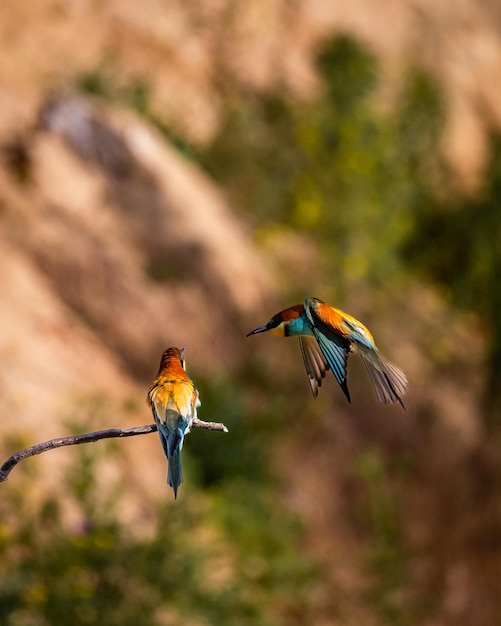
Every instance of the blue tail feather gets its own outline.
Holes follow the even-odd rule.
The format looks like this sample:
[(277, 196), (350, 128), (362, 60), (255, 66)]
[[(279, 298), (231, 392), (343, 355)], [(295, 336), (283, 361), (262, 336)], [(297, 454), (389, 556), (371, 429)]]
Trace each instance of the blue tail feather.
[(174, 430), (170, 430), (165, 424), (158, 424), (158, 431), (164, 452), (168, 460), (168, 468), (167, 483), (173, 488), (175, 497), (177, 500), (177, 492), (180, 485), (183, 481), (183, 476), (181, 464), (181, 451), (183, 443), (185, 427), (180, 426)]
[(177, 499), (177, 492), (180, 485), (183, 481), (183, 476), (181, 464), (180, 449), (178, 449), (169, 457), (168, 462), (168, 475), (167, 480), (169, 485), (173, 488), (174, 492), (175, 499)]

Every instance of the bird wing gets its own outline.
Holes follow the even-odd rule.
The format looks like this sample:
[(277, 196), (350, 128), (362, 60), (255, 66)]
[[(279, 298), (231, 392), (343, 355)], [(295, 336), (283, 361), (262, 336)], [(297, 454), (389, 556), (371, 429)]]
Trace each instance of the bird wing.
[(345, 347), (339, 345), (325, 336), (321, 331), (313, 326), (313, 332), (322, 353), (347, 399), (349, 403), (351, 400), (347, 384), (347, 364), (348, 356), (350, 351), (349, 344)]
[(386, 404), (397, 402), (405, 409), (404, 403), (401, 398), (406, 393), (407, 387), (407, 377), (401, 370), (378, 355), (364, 350), (359, 352), (366, 367), (372, 382), (378, 399), (381, 403)]
[(312, 306), (307, 299), (305, 302), (305, 311), (313, 333), (323, 355), (347, 399), (350, 403), (351, 400), (347, 384), (347, 361), (350, 350), (350, 342), (344, 335), (340, 327), (343, 322), (343, 318), (337, 310), (323, 303)]
[(330, 367), (322, 353), (317, 342), (313, 338), (305, 336), (300, 336), (299, 341), (302, 355), (310, 386), (314, 397), (318, 397), (318, 389), (321, 387), (322, 381)]
[(367, 328), (360, 322), (351, 316), (339, 310), (336, 310), (343, 318), (342, 326), (343, 330), (343, 334), (356, 344), (361, 344), (370, 349), (377, 350), (373, 336)]

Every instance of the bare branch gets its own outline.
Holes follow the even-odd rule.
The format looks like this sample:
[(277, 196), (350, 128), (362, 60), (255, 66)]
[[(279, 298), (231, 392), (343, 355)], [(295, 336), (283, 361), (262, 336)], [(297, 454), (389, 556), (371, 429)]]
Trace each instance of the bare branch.
[[(113, 438), (120, 438), (148, 434), (158, 431), (156, 424), (151, 424), (147, 425), (126, 429), (109, 429), (92, 432), (79, 435), (73, 435), (52, 439), (45, 442), (39, 443), (19, 451), (10, 456), (0, 467), (0, 482), (6, 481), (13, 468), (21, 461), (28, 458), (59, 447), (95, 442), (102, 439)], [(213, 422), (206, 422), (195, 418), (192, 424), (193, 427), (219, 431), (228, 432), (228, 430), (224, 424)]]
[(209, 430), (221, 431), (226, 433), (229, 432), (227, 428), (224, 424), (216, 422), (208, 422), (195, 418), (193, 421), (192, 426), (197, 428), (201, 428)]

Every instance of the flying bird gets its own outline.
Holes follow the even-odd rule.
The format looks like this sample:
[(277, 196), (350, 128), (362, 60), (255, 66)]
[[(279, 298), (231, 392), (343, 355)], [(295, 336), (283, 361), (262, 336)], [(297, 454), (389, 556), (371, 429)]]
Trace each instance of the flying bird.
[(170, 347), (162, 355), (157, 376), (147, 394), (147, 401), (152, 410), (164, 452), (168, 461), (168, 473), (167, 482), (173, 488), (175, 500), (180, 485), (183, 481), (181, 462), (181, 452), (185, 436), (190, 430), (193, 421), (197, 416), (197, 409), (200, 405), (199, 395), (192, 380), (187, 376), (184, 356), (185, 348)]
[(402, 398), (407, 388), (407, 378), (401, 370), (387, 361), (381, 356), (370, 331), (359, 321), (350, 315), (329, 305), (317, 298), (307, 297), (303, 304), (296, 304), (275, 314), (266, 324), (250, 331), (247, 336), (267, 332), (281, 337), (298, 336), (305, 367), (313, 396), (317, 397), (319, 389), (328, 369), (331, 369), (347, 400), (351, 402), (347, 381), (347, 363), (350, 352), (358, 352), (361, 356), (373, 384), (378, 400), (385, 404), (397, 402), (405, 409)]

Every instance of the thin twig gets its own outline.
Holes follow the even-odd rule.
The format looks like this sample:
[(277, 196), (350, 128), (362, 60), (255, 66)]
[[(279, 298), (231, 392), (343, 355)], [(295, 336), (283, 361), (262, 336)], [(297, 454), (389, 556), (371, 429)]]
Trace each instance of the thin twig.
[[(28, 458), (59, 447), (95, 442), (102, 439), (113, 438), (121, 438), (147, 434), (158, 431), (156, 424), (151, 424), (125, 429), (109, 429), (92, 432), (79, 435), (72, 435), (53, 439), (28, 447), (17, 452), (10, 456), (0, 467), (0, 482), (6, 481), (13, 468), (21, 461)], [(192, 424), (193, 427), (219, 431), (228, 432), (228, 430), (224, 424), (213, 422), (206, 422), (195, 418)]]

